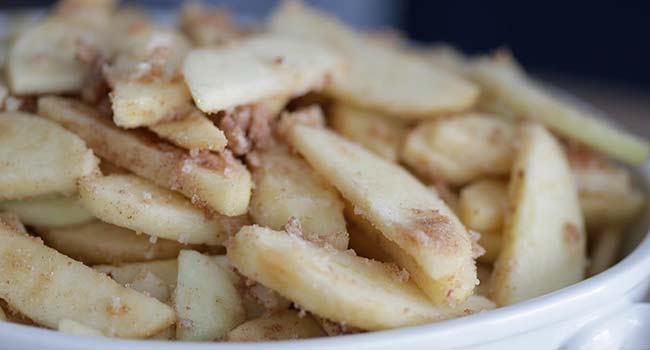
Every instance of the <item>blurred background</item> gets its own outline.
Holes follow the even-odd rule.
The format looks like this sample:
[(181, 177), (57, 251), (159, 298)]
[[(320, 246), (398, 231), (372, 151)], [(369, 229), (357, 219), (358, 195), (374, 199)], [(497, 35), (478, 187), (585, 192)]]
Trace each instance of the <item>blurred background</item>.
[[(487, 1), (471, 0), (448, 1), (402, 0), (307, 0), (305, 1), (334, 13), (346, 22), (361, 29), (379, 29), (396, 28), (411, 39), (421, 43), (447, 42), (470, 54), (486, 52), (499, 47), (509, 47), (522, 64), (535, 75), (558, 85), (587, 100), (638, 132), (650, 138), (650, 127), (646, 121), (650, 110), (650, 2), (634, 1), (562, 1)], [(236, 13), (244, 14), (251, 18), (262, 18), (277, 5), (278, 0), (205, 0), (201, 2), (226, 6)], [(1, 7), (17, 9), (51, 5), (55, 1), (21, 0), (0, 0)], [(182, 2), (166, 0), (126, 1), (126, 3), (163, 8), (178, 7)]]

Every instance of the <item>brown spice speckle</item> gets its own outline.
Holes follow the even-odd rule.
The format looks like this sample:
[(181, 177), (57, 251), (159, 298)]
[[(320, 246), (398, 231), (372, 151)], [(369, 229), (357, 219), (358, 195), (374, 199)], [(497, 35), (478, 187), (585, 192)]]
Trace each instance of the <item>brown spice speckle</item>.
[(293, 216), (291, 216), (288, 221), (286, 225), (285, 224), (284, 229), (288, 234), (293, 235), (298, 237), (302, 237), (303, 236), (301, 223), (300, 223), (299, 219)]
[(569, 222), (564, 224), (563, 231), (563, 237), (566, 243), (570, 245), (574, 245), (579, 243), (582, 239), (583, 235), (581, 231), (577, 226), (576, 224)]
[(406, 237), (410, 239), (417, 244), (424, 245), (435, 244), (441, 248), (451, 251), (456, 251), (459, 249), (457, 240), (454, 238), (455, 234), (455, 227), (449, 218), (441, 213), (437, 210), (433, 210), (411, 209), (412, 215), (412, 223), (408, 228), (398, 224), (397, 229)]

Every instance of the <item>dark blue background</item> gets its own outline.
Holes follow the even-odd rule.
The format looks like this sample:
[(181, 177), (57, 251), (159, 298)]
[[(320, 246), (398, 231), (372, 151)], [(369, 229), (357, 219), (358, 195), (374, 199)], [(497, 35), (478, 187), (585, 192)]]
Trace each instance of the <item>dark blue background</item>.
[(470, 0), (441, 2), (412, 0), (407, 7), (403, 24), (413, 38), (423, 41), (448, 41), (458, 45), (468, 52), (480, 52), (503, 45), (510, 47), (525, 66), (536, 70), (551, 71), (650, 87), (650, 2), (612, 1), (605, 2), (593, 1), (477, 1)]
[[(642, 87), (650, 89), (650, 1), (498, 1), (463, 0), (459, 1), (391, 0), (307, 0), (340, 14), (347, 21), (362, 27), (382, 27), (397, 25), (413, 39), (424, 42), (445, 41), (456, 45), (470, 53), (483, 52), (501, 46), (510, 47), (516, 56), (527, 67), (535, 71), (557, 73)], [(234, 9), (261, 16), (276, 4), (277, 0), (222, 0), (209, 2), (228, 5)], [(53, 1), (17, 0), (0, 0), (0, 5), (4, 7), (47, 5)], [(179, 5), (174, 1), (131, 1), (149, 5)]]

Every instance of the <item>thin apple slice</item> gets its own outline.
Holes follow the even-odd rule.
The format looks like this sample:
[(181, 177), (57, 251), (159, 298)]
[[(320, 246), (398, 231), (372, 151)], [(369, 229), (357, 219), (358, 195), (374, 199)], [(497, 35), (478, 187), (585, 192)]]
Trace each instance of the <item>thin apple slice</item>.
[(195, 49), (189, 53), (184, 63), (183, 72), (191, 93), (198, 108), (207, 113), (231, 109), (237, 106), (247, 105), (273, 97), (284, 96), (299, 96), (322, 86), (326, 79), (339, 65), (338, 57), (327, 49), (308, 41), (267, 34), (258, 36), (224, 47)]

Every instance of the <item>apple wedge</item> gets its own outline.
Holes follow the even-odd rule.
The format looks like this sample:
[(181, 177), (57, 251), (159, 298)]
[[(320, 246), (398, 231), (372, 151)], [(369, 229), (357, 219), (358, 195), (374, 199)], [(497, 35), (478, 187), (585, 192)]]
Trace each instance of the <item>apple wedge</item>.
[(617, 128), (582, 108), (574, 105), (554, 96), (528, 78), (525, 73), (511, 58), (499, 57), (494, 59), (484, 58), (479, 59), (472, 63), (469, 71), (470, 76), (480, 85), (487, 97), (495, 103), (511, 111), (517, 117), (539, 122), (561, 135), (580, 142), (621, 161), (634, 165), (640, 165), (647, 159), (650, 152), (650, 147), (647, 141), (641, 138)]
[(245, 312), (239, 295), (229, 276), (228, 271), (223, 269), (216, 261), (195, 251), (183, 250), (178, 257), (178, 278), (174, 296), (174, 305), (179, 321), (176, 330), (176, 338), (180, 340), (209, 341), (222, 338), (230, 331), (245, 321)]
[(100, 219), (109, 223), (160, 238), (175, 240), (181, 243), (216, 245), (222, 244), (230, 236), (245, 224), (245, 219), (238, 217), (228, 217), (217, 214), (207, 214), (180, 194), (156, 185), (146, 180), (133, 175), (112, 175), (101, 177), (87, 178), (79, 181), (79, 193), (81, 202), (87, 210)]
[(39, 324), (52, 328), (57, 328), (59, 322), (65, 319), (73, 319), (110, 336), (134, 338), (143, 338), (154, 334), (173, 324), (175, 320), (173, 309), (157, 300), (122, 286), (105, 275), (46, 246), (39, 239), (16, 231), (0, 222), (0, 273), (3, 277), (0, 286), (0, 297), (12, 307)]
[(298, 96), (321, 87), (328, 77), (339, 65), (338, 57), (316, 43), (284, 36), (264, 34), (223, 47), (195, 49), (188, 54), (183, 67), (183, 73), (197, 107), (207, 113), (217, 112), (279, 96)]
[(586, 242), (583, 219), (580, 208), (576, 186), (567, 159), (555, 138), (542, 126), (535, 124), (525, 124), (520, 131), (520, 146), (514, 165), (509, 186), (509, 210), (502, 242), (501, 252), (496, 262), (491, 283), (493, 300), (500, 305), (508, 305), (527, 300), (566, 287), (583, 279), (585, 275), (586, 259)]
[(458, 317), (491, 308), (494, 304), (481, 297), (470, 297), (468, 301), (455, 307), (444, 305), (435, 306), (409, 278), (408, 273), (394, 265), (371, 260), (329, 247), (321, 247), (304, 239), (297, 235), (255, 226), (246, 226), (236, 235), (228, 249), (228, 256), (236, 269), (249, 278), (255, 280), (276, 291), (304, 309), (322, 317), (366, 330), (378, 330), (415, 325)]
[(344, 197), (351, 202), (357, 212), (373, 224), (387, 239), (398, 247), (391, 253), (396, 262), (409, 271), (417, 285), (435, 302), (441, 304), (459, 304), (470, 296), (476, 283), (476, 272), (473, 256), (471, 239), (466, 229), (455, 215), (440, 198), (401, 167), (384, 159), (328, 130), (301, 125), (296, 125), (289, 130), (288, 138), (292, 146), (307, 159), (311, 166), (339, 190)]
[(294, 224), (299, 224), (301, 231), (307, 238), (316, 242), (326, 243), (343, 250), (347, 249), (348, 243), (348, 237), (345, 220), (343, 213), (344, 204), (335, 189), (322, 178), (302, 159), (283, 148), (279, 148), (261, 152), (256, 155), (258, 163), (252, 170), (255, 187), (251, 200), (251, 204), (249, 212), (255, 223), (274, 229), (281, 230), (293, 218), (297, 220)]
[(442, 118), (420, 123), (407, 136), (401, 153), (402, 159), (406, 164), (422, 176), (434, 181), (441, 180), (453, 185), (462, 185), (468, 182), (487, 176), (500, 176), (509, 174), (514, 152), (514, 142), (515, 127), (497, 116), (479, 113), (467, 113), (447, 118)]
[(99, 161), (81, 138), (51, 121), (30, 114), (13, 112), (0, 113), (0, 199), (18, 199), (53, 194), (71, 194), (76, 192), (76, 182), (79, 178), (97, 173)]
[(260, 317), (246, 322), (231, 331), (226, 335), (225, 340), (232, 342), (247, 342), (262, 341), (285, 340), (301, 339), (319, 337), (325, 336), (325, 333), (311, 315), (302, 315), (296, 310), (284, 310)]
[(61, 227), (72, 226), (83, 224), (92, 220), (93, 216), (86, 210), (82, 206), (76, 196), (72, 197), (58, 196), (46, 196), (20, 200), (14, 200), (0, 201), (0, 210), (12, 212), (18, 215), (23, 223), (34, 226)]
[(408, 130), (406, 124), (402, 121), (396, 118), (392, 118), (377, 112), (361, 109), (342, 103), (335, 103), (329, 110), (331, 127), (340, 134), (349, 139), (362, 145), (376, 154), (385, 159), (392, 161), (398, 161), (402, 144), (406, 136)]
[(503, 227), (505, 212), (508, 204), (507, 183), (503, 181), (488, 179), (483, 179), (474, 182), (466, 186), (461, 189), (458, 204), (458, 215), (462, 222), (470, 229), (482, 232), (500, 232)]
[(334, 18), (298, 2), (286, 1), (274, 13), (270, 22), (270, 27), (273, 32), (304, 39), (321, 44), (332, 49), (342, 57), (346, 63), (344, 68), (332, 76), (332, 83), (326, 86), (326, 92), (336, 98), (358, 106), (372, 109), (404, 119), (423, 119), (462, 111), (471, 107), (478, 96), (479, 90), (473, 83), (435, 66), (416, 55), (388, 46), (368, 41), (363, 34), (358, 34)]
[(208, 150), (216, 152), (220, 152), (225, 149), (227, 142), (224, 132), (221, 130), (199, 110), (192, 107), (190, 110), (182, 114), (179, 118), (162, 122), (151, 126), (148, 128), (160, 137), (182, 148), (189, 150)]
[(80, 136), (101, 157), (144, 178), (148, 179), (163, 187), (181, 192), (195, 204), (207, 206), (224, 215), (231, 216), (243, 215), (247, 212), (252, 188), (251, 176), (246, 167), (228, 154), (201, 153), (194, 156), (186, 151), (163, 142), (143, 132), (124, 130), (117, 127), (100, 115), (93, 108), (74, 100), (56, 97), (40, 97), (38, 104), (39, 113), (49, 119), (54, 121)]
[(199, 247), (191, 245), (184, 245), (178, 242), (164, 239), (153, 239), (145, 234), (138, 234), (134, 231), (96, 220), (78, 226), (55, 228), (36, 227), (35, 231), (42, 238), (46, 245), (76, 260), (89, 264), (110, 264), (132, 262), (139, 262), (151, 260), (173, 258), (183, 249), (193, 249)]
[(6, 69), (9, 86), (12, 93), (18, 95), (77, 92), (81, 90), (85, 77), (89, 71), (89, 67), (76, 58), (77, 46), (79, 42), (98, 48), (106, 48), (108, 44), (108, 38), (92, 26), (82, 24), (60, 18), (48, 19), (20, 34), (9, 50)]

